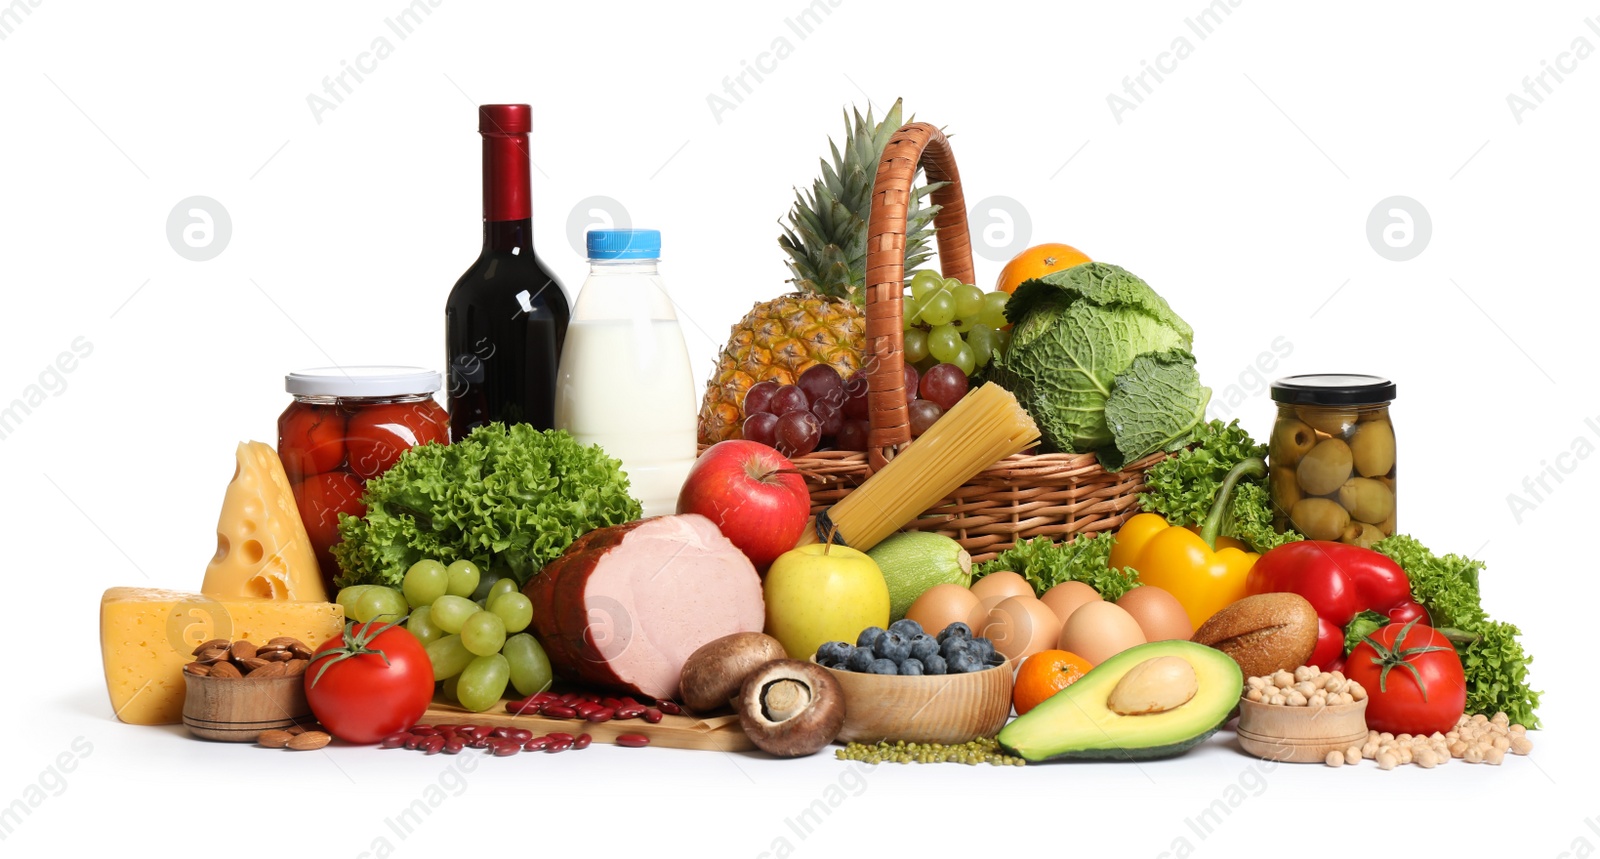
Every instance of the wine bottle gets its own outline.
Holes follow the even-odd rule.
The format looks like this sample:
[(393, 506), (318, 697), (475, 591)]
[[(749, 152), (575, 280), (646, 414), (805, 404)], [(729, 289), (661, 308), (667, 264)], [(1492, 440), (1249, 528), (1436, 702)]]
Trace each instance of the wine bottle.
[(457, 281), (446, 303), (447, 395), (452, 439), (460, 439), (473, 429), (493, 421), (530, 424), (539, 429), (553, 428), (557, 370), (571, 311), (561, 283), (537, 257), (532, 239), (528, 136), (531, 126), (531, 107), (524, 104), (480, 105), (479, 126), (483, 148), (483, 246), (479, 257)]

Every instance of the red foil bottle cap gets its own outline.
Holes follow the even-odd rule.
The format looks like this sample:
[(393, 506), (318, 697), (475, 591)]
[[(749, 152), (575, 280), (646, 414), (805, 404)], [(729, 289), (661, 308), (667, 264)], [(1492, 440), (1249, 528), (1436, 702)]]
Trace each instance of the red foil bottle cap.
[(525, 134), (531, 132), (531, 107), (526, 104), (494, 104), (479, 106), (479, 133)]

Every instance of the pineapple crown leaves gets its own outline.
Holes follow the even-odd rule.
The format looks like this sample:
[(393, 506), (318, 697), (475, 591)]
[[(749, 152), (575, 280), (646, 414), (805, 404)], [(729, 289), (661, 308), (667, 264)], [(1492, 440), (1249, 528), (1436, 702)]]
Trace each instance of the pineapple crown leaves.
[[(868, 218), (877, 167), (889, 139), (902, 126), (901, 103), (898, 99), (880, 124), (875, 122), (870, 107), (864, 118), (858, 108), (844, 115), (846, 130), (844, 150), (831, 138), (829, 142), (832, 161), (821, 159), (821, 174), (807, 191), (796, 188), (794, 204), (778, 241), (788, 256), (792, 280), (802, 293), (849, 299), (860, 305), (864, 300)], [(931, 257), (928, 243), (933, 234), (932, 221), (939, 208), (924, 201), (942, 182), (913, 187), (908, 219), (905, 268), (909, 273)]]

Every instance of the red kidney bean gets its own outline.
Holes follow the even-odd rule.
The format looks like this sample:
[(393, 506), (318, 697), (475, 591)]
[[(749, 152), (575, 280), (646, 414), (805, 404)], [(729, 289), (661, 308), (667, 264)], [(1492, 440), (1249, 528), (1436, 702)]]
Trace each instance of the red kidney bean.
[(506, 734), (506, 738), (520, 743), (524, 743), (531, 739), (533, 735), (531, 730), (520, 728), (510, 728)]
[(675, 702), (668, 700), (663, 700), (657, 703), (658, 708), (662, 713), (670, 715), (681, 715), (682, 709), (680, 705)]
[(474, 726), (470, 736), (475, 740), (483, 740), (488, 738), (493, 730), (492, 726), (484, 725)]
[(447, 742), (444, 737), (435, 735), (426, 737), (420, 748), (427, 755), (432, 755), (440, 753)]
[(639, 734), (622, 734), (615, 738), (614, 744), (625, 747), (643, 747), (650, 744), (650, 740), (648, 736)]
[(602, 708), (586, 715), (585, 720), (590, 723), (601, 723), (609, 721), (614, 717), (615, 713), (611, 708)]
[(553, 718), (571, 719), (576, 717), (576, 712), (571, 706), (557, 705), (546, 705), (541, 708), (541, 715)]
[(392, 749), (404, 746), (413, 735), (407, 732), (401, 731), (385, 736), (379, 743), (380, 748), (385, 749)]
[(416, 750), (420, 748), (423, 741), (427, 739), (426, 737), (413, 734), (407, 737), (404, 747), (408, 750)]
[(431, 726), (425, 725), (416, 725), (408, 730), (414, 735), (421, 736), (433, 736), (439, 733), (437, 729)]
[(563, 705), (570, 706), (582, 700), (582, 696), (574, 691), (561, 694), (558, 699)]
[(584, 733), (579, 735), (574, 739), (572, 748), (575, 750), (580, 750), (588, 747), (592, 741), (591, 735)]
[(491, 745), (491, 741), (486, 738), (475, 738), (466, 744), (466, 747), (474, 749), (488, 749)]
[(558, 753), (572, 748), (574, 744), (572, 740), (552, 740), (546, 749), (546, 753)]
[(579, 717), (585, 717), (589, 714), (603, 708), (603, 706), (594, 702), (588, 701), (583, 701), (574, 705), (573, 708)]
[(551, 741), (546, 737), (538, 737), (529, 740), (523, 745), (524, 750), (530, 752), (541, 751), (547, 748)]
[(661, 722), (663, 718), (663, 711), (652, 707), (645, 710), (643, 714), (643, 718), (647, 723), (654, 724)]
[(464, 736), (470, 736), (477, 726), (469, 724), (459, 724), (450, 726), (451, 730), (457, 734)]
[(615, 718), (620, 719), (631, 719), (638, 718), (644, 715), (646, 708), (641, 705), (634, 704), (630, 705), (626, 704), (615, 709)]
[(522, 715), (537, 710), (539, 705), (527, 699), (507, 702), (505, 708), (505, 712), (512, 715)]
[(553, 742), (570, 742), (575, 739), (574, 734), (563, 732), (551, 732), (545, 736)]
[(497, 726), (491, 730), (490, 737), (504, 739), (510, 737), (510, 732), (515, 729), (504, 726)]
[(503, 741), (492, 745), (492, 754), (495, 756), (508, 756), (516, 754), (522, 751), (522, 744), (513, 742)]
[(465, 747), (465, 742), (458, 737), (447, 739), (442, 749), (444, 753), (454, 755), (460, 753)]
[(599, 702), (608, 707), (614, 709), (623, 706), (623, 702), (619, 699), (614, 697), (606, 697)]

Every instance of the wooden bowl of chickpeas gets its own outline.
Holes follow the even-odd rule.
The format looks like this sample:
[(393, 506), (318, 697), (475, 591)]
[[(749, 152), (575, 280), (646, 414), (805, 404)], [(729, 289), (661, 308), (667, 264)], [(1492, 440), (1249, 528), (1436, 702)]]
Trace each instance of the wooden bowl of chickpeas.
[(1365, 719), (1367, 700), (1365, 689), (1339, 672), (1321, 672), (1318, 668), (1302, 666), (1293, 672), (1281, 671), (1266, 676), (1249, 678), (1240, 705), (1240, 716), (1236, 732), (1242, 748), (1248, 753), (1270, 760), (1293, 763), (1324, 763), (1329, 753), (1362, 745), (1368, 734)]

